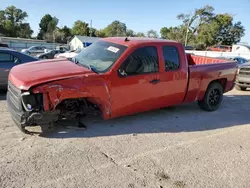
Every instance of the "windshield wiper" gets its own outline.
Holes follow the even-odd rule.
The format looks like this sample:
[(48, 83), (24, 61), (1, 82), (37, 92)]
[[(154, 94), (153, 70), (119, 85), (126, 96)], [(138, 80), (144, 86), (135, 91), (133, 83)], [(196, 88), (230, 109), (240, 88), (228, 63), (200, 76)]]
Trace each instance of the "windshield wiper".
[(95, 67), (89, 64), (89, 69), (98, 74), (98, 72)]
[(80, 62), (75, 59), (77, 58), (71, 58), (71, 61), (75, 63), (76, 64), (78, 64), (85, 67), (86, 68), (87, 68), (92, 71), (98, 74), (98, 72), (95, 67), (91, 65), (86, 62), (87, 63), (80, 63)]

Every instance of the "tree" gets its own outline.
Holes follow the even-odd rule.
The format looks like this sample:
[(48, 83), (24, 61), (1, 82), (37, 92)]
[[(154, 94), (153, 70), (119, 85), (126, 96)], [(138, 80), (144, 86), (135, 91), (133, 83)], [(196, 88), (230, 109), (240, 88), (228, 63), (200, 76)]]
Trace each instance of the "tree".
[(106, 37), (105, 33), (101, 28), (100, 30), (96, 30), (95, 32), (95, 36), (98, 37)]
[(145, 34), (142, 32), (138, 32), (137, 34), (136, 32), (136, 37), (145, 37)]
[(157, 31), (151, 29), (151, 31), (150, 29), (147, 33), (147, 37), (154, 38), (158, 38), (159, 37)]
[(227, 45), (231, 45), (240, 41), (240, 40), (242, 36), (243, 38), (245, 29), (244, 28), (241, 24), (241, 22), (236, 22), (238, 23), (233, 24), (233, 18), (231, 15), (227, 14), (219, 14), (215, 16), (214, 22), (216, 22), (218, 31), (217, 32), (216, 42), (222, 44)]
[(202, 25), (210, 22), (214, 15), (213, 10), (214, 12), (214, 8), (212, 6), (208, 5), (205, 6), (199, 9), (195, 9), (194, 14), (181, 14), (177, 15), (177, 17), (180, 21), (181, 19), (183, 23), (182, 25), (186, 27), (186, 32), (184, 36), (185, 36), (185, 42), (183, 43), (188, 43), (191, 38), (196, 34), (198, 30)]
[(67, 43), (72, 36), (71, 31), (71, 29), (66, 26), (62, 27), (64, 28), (58, 28), (55, 33), (56, 38), (56, 42), (61, 43)]
[(31, 36), (33, 32), (29, 24), (25, 22), (25, 20), (28, 16), (28, 14), (20, 9), (19, 9), (14, 6), (9, 6), (4, 10), (0, 10), (0, 33), (4, 35), (4, 36), (13, 37), (18, 37), (31, 38)]
[(127, 29), (126, 24), (116, 20), (114, 21), (105, 28), (104, 28), (103, 32), (106, 34), (104, 35), (110, 37), (117, 36), (126, 36), (126, 31)]
[(59, 21), (56, 17), (53, 17), (49, 14), (47, 14), (43, 16), (39, 24), (40, 29), (39, 33), (37, 37), (39, 39), (44, 39), (50, 41), (55, 41), (56, 38), (55, 34), (57, 31), (57, 25)]
[(186, 31), (184, 26), (179, 26), (175, 27), (168, 27), (170, 28), (164, 27), (160, 30), (161, 36), (163, 39), (174, 40), (184, 44), (185, 40), (185, 33)]
[(78, 20), (74, 23), (74, 25), (72, 29), (72, 34), (74, 35), (89, 36), (89, 30), (90, 32), (89, 28), (88, 23)]
[(234, 44), (239, 42), (242, 37), (244, 36), (244, 32), (245, 30), (243, 26), (242, 27), (241, 22), (239, 22), (233, 23), (233, 18), (231, 15), (227, 14), (219, 14), (214, 16), (211, 22), (212, 23), (205, 24), (200, 27), (197, 38), (201, 42), (206, 44), (206, 46), (217, 44), (230, 45)]
[(126, 36), (131, 37), (132, 37), (136, 36), (135, 32), (133, 30), (129, 29), (126, 31)]
[(163, 27), (160, 32), (162, 37), (167, 39), (176, 40), (184, 44), (188, 43), (186, 44), (198, 45), (206, 47), (211, 45), (220, 44), (224, 44), (231, 45), (240, 41), (241, 37), (244, 36), (244, 28), (240, 22), (233, 23), (233, 17), (228, 14), (214, 14), (214, 8), (208, 5), (207, 5), (199, 9), (195, 9), (194, 14), (180, 14), (176, 17), (183, 22), (180, 25), (175, 27)]

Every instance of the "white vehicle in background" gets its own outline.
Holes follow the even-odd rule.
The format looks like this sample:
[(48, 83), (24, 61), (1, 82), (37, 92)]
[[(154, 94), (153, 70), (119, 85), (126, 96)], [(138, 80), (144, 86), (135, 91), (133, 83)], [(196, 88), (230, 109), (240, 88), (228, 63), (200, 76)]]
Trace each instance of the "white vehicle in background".
[(32, 46), (26, 49), (22, 49), (21, 52), (25, 54), (32, 55), (33, 55), (33, 56), (38, 54), (39, 53), (45, 53), (47, 49), (46, 48), (45, 46)]
[(71, 58), (75, 56), (82, 51), (82, 49), (78, 49), (76, 50), (72, 50), (62, 53), (55, 55), (54, 58)]
[(232, 45), (232, 52), (239, 52), (250, 53), (250, 46), (249, 45), (241, 44), (234, 44), (236, 45)]

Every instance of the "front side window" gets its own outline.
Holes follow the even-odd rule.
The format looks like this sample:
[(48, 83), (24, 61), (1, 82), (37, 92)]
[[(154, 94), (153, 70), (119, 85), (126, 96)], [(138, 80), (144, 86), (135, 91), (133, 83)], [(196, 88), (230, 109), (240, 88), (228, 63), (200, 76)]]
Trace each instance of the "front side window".
[(163, 48), (163, 52), (165, 64), (165, 71), (174, 70), (180, 69), (179, 68), (180, 66), (179, 53), (176, 47), (172, 46), (164, 46)]
[(8, 53), (1, 53), (0, 51), (0, 63), (19, 63), (20, 61), (21, 60), (16, 57)]
[(75, 56), (72, 60), (73, 61), (78, 64), (92, 69), (94, 71), (98, 73), (102, 73), (105, 72), (111, 68), (111, 67), (124, 52), (127, 48), (126, 46), (109, 42), (101, 40), (94, 43), (80, 52), (79, 54)]
[(119, 71), (123, 74), (126, 75), (136, 75), (141, 74), (158, 72), (159, 68), (158, 61), (157, 48), (153, 46), (149, 46), (145, 47), (142, 47), (137, 49), (128, 56), (128, 57), (122, 65)]
[(0, 53), (0, 62), (8, 62), (12, 61), (12, 56), (10, 54), (6, 53)]

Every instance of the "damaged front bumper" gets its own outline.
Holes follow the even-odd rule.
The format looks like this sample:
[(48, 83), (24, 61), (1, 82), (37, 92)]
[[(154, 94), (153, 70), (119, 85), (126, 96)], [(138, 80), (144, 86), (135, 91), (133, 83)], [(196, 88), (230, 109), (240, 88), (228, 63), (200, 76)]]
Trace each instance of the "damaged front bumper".
[(30, 126), (39, 125), (41, 126), (50, 124), (55, 121), (57, 120), (59, 113), (58, 111), (49, 112), (45, 112), (41, 109), (41, 105), (38, 100), (42, 100), (41, 96), (38, 96), (32, 95), (27, 92), (23, 92), (19, 89), (9, 82), (8, 86), (7, 97), (7, 102), (8, 110), (10, 113), (14, 122), (21, 131), (25, 133), (29, 132), (24, 128)]

